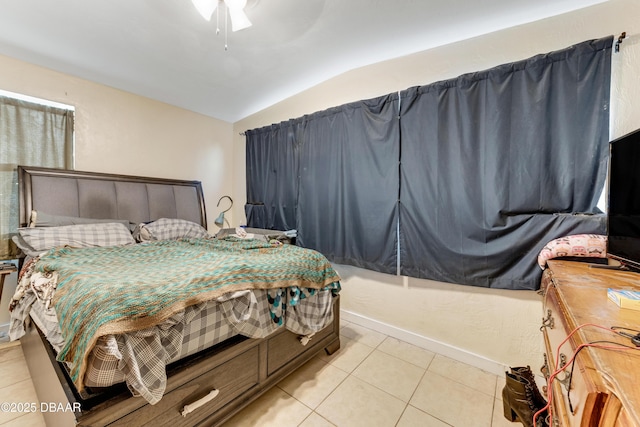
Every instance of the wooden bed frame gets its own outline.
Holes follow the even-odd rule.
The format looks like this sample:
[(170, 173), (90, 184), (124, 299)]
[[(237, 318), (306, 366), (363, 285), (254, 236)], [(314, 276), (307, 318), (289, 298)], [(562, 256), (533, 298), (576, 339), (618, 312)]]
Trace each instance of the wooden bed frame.
[[(42, 413), (48, 427), (91, 426), (139, 426), (149, 424), (179, 426), (212, 426), (221, 424), (317, 354), (323, 351), (331, 354), (339, 349), (339, 296), (334, 301), (334, 321), (323, 330), (315, 334), (308, 344), (303, 345), (299, 336), (282, 328), (264, 339), (252, 339), (236, 336), (200, 353), (167, 366), (167, 388), (159, 404), (150, 405), (142, 397), (133, 397), (124, 384), (102, 389), (80, 396), (69, 378), (63, 365), (56, 361), (53, 349), (34, 325), (21, 340), (27, 364), (40, 402), (56, 407)], [(200, 181), (186, 181), (27, 167), (19, 167), (20, 211), (21, 226), (27, 226), (32, 208), (51, 214), (94, 218), (127, 219), (133, 222), (143, 222), (166, 217), (182, 218), (199, 223), (206, 227), (206, 214)], [(185, 416), (181, 415), (184, 407), (209, 395), (212, 390), (218, 390), (217, 397)]]

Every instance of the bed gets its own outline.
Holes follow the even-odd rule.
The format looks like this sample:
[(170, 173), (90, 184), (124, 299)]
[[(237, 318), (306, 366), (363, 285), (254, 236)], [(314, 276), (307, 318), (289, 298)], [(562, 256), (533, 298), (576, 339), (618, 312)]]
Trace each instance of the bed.
[(212, 425), (221, 424), (319, 352), (334, 353), (339, 347), (339, 278), (321, 254), (261, 237), (259, 233), (249, 239), (242, 235), (217, 238), (206, 233), (206, 212), (200, 182), (27, 167), (18, 167), (21, 233), (19, 245), (29, 255), (21, 267), (18, 288), (12, 300), (11, 335), (20, 338), (39, 401), (54, 405), (43, 413), (48, 426), (132, 426), (153, 424), (179, 426)]

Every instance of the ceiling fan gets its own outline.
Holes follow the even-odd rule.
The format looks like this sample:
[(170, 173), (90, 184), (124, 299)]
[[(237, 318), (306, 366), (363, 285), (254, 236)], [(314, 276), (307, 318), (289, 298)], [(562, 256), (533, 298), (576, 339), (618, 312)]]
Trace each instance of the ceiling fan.
[(213, 13), (218, 7), (220, 3), (224, 3), (228, 12), (231, 23), (232, 31), (235, 32), (249, 27), (252, 25), (244, 11), (244, 7), (246, 6), (247, 0), (192, 0), (193, 4), (201, 15), (208, 21), (210, 20)]

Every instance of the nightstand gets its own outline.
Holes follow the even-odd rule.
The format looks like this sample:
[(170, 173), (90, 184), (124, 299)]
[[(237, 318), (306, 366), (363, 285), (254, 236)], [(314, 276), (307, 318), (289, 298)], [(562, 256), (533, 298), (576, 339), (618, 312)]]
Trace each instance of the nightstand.
[(0, 304), (1, 302), (2, 294), (6, 275), (7, 275), (16, 271), (18, 269), (14, 266), (8, 268), (4, 268), (0, 270)]

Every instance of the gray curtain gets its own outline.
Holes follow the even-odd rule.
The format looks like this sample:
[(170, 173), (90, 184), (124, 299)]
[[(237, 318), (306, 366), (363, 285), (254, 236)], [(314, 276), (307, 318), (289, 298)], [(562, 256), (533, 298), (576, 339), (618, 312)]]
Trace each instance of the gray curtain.
[(377, 271), (395, 274), (397, 261), (397, 243), (396, 232), (397, 216), (399, 141), (397, 98), (395, 94), (341, 106), (307, 116), (303, 132), (300, 165), (300, 180), (297, 223), (298, 229), (297, 244), (320, 251), (333, 262), (352, 265)]
[(10, 240), (11, 235), (15, 233), (18, 223), (19, 206), (18, 197), (17, 165), (65, 168), (73, 168), (73, 127), (74, 111), (66, 109), (53, 107), (3, 96), (0, 96), (0, 193), (2, 200), (0, 207), (0, 259), (15, 259), (20, 252)]
[(278, 230), (290, 230), (296, 228), (296, 213), (298, 202), (298, 187), (299, 183), (298, 172), (300, 137), (303, 120), (292, 120), (280, 124), (246, 132), (246, 161), (247, 203), (244, 208), (247, 219), (247, 226), (251, 227)]
[(537, 253), (548, 241), (560, 236), (579, 233), (605, 233), (604, 218), (595, 208), (605, 180), (608, 151), (610, 70), (612, 37), (576, 45), (564, 50), (426, 86), (410, 89), (401, 93), (402, 166), (401, 170), (400, 229), (401, 274), (449, 282), (500, 288), (537, 289), (541, 272), (536, 264)]
[[(541, 273), (536, 263), (537, 254), (546, 242), (564, 235), (582, 233), (605, 234), (605, 220), (595, 206), (605, 181), (608, 150), (609, 98), (612, 36), (522, 61), (373, 99), (349, 104), (262, 129), (247, 132), (247, 193), (254, 212), (264, 211), (271, 225), (284, 220), (290, 228), (298, 228), (297, 244), (319, 250), (332, 261), (382, 272), (477, 286), (516, 289), (537, 289)], [(297, 208), (294, 227), (287, 213)], [(287, 193), (286, 209), (278, 208)]]

